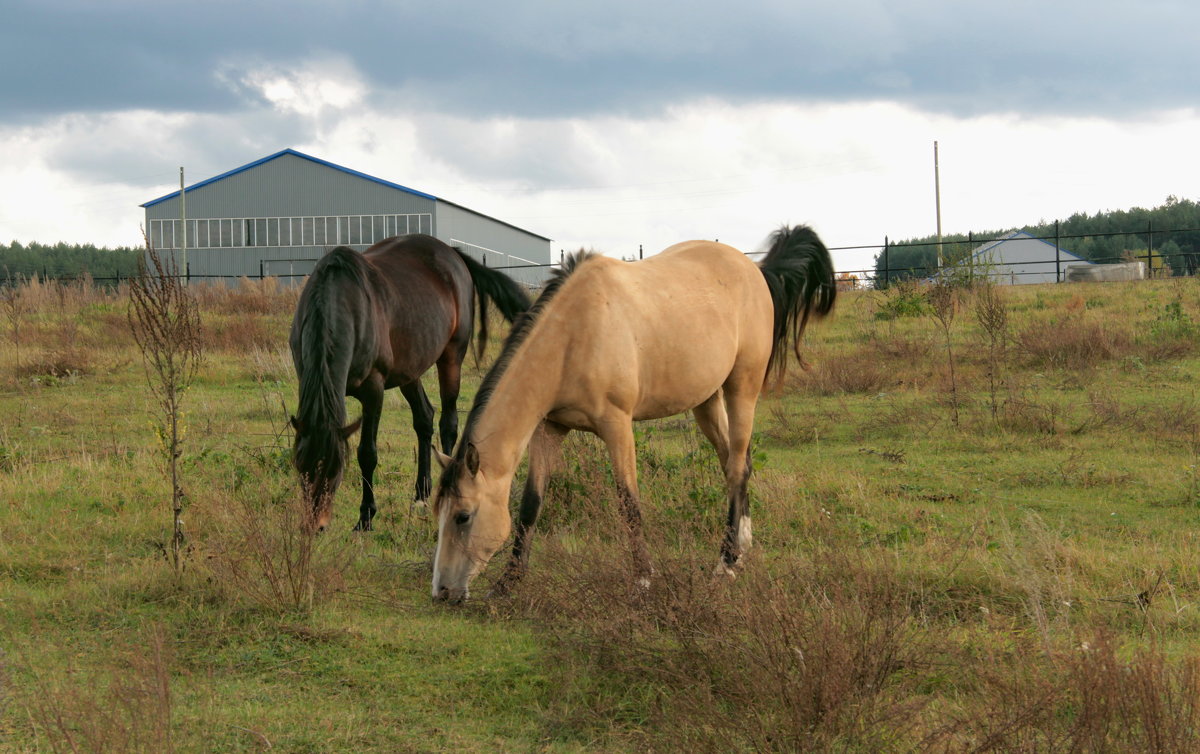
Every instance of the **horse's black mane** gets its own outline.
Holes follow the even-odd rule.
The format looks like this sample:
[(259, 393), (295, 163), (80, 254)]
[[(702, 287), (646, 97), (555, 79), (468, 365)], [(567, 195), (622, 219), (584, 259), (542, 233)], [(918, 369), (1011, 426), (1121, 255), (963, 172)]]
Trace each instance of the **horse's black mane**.
[(443, 493), (456, 491), (465, 463), (466, 449), (472, 440), (474, 431), (500, 380), (510, 365), (517, 350), (526, 340), (542, 312), (567, 280), (585, 261), (600, 255), (596, 252), (580, 250), (565, 259), (559, 269), (553, 270), (550, 279), (532, 306), (517, 319), (504, 342), (500, 354), (487, 373), (476, 395), (464, 427), (460, 440), (450, 464), (446, 467), (440, 480), (437, 501), (441, 500)]

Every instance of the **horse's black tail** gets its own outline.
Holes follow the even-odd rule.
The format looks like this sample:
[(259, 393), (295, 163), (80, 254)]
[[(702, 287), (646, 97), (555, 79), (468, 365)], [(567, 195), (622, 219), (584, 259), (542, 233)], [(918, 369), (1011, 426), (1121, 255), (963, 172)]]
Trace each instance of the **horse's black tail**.
[(800, 360), (799, 340), (811, 316), (823, 317), (832, 310), (837, 295), (832, 262), (829, 252), (815, 232), (807, 225), (791, 227), (784, 226), (772, 234), (768, 252), (758, 265), (769, 287), (774, 307), (774, 325), (772, 350), (767, 375), (777, 380), (785, 375), (788, 356), (786, 345), (791, 338), (792, 349)]
[(494, 303), (507, 321), (511, 323), (532, 305), (528, 295), (522, 286), (500, 271), (489, 268), (474, 259), (457, 247), (456, 251), (469, 270), (476, 293), (479, 309), (479, 329), (476, 347), (477, 358), (482, 358), (485, 350), (488, 336), (488, 318), (487, 303), (489, 299)]

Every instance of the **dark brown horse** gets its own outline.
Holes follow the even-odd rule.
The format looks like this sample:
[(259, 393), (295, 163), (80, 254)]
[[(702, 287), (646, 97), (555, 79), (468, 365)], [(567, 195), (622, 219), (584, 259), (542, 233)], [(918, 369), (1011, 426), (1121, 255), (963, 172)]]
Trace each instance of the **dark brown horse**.
[[(431, 456), (434, 410), (421, 384), (421, 376), (436, 363), (441, 397), (440, 440), (445, 453), (451, 452), (457, 439), (458, 423), (456, 406), (460, 385), (460, 369), (473, 335), (476, 297), (479, 302), (479, 355), (486, 342), (487, 300), (492, 300), (509, 322), (530, 307), (525, 291), (506, 275), (488, 268), (430, 235), (408, 235), (383, 240), (360, 254), (345, 246), (335, 248), (318, 262), (301, 295), (288, 339), (299, 382), (299, 414), (291, 418), (295, 433), (293, 460), (313, 515), (312, 526), (319, 531), (329, 525), (332, 499), (343, 475), (350, 436), (362, 426), (357, 456), (364, 483), (357, 530), (370, 530), (376, 509), (372, 477), (377, 464), (377, 433), (386, 389), (398, 387), (411, 407), (418, 444), (417, 501), (427, 500), (431, 490)], [(344, 396), (354, 396), (362, 406), (362, 418), (347, 424)]]

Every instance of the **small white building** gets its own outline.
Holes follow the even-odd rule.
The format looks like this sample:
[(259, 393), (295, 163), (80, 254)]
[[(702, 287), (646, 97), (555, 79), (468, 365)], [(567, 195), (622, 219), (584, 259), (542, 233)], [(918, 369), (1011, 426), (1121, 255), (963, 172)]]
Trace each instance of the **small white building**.
[(987, 276), (994, 284), (1015, 284), (1052, 283), (1066, 280), (1066, 266), (1096, 266), (1090, 262), (1055, 245), (1023, 232), (1017, 231), (977, 247), (970, 257), (954, 265), (941, 274), (953, 274), (964, 271), (979, 277)]

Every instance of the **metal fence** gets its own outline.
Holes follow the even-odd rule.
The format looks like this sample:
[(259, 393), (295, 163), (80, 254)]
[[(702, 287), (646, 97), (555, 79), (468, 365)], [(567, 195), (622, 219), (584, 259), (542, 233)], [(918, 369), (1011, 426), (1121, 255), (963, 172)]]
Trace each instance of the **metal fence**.
[[(933, 280), (942, 275), (962, 274), (1016, 284), (1024, 282), (1065, 282), (1067, 265), (1086, 263), (1103, 265), (1137, 261), (1144, 263), (1148, 276), (1194, 276), (1200, 273), (1200, 228), (1156, 229), (1151, 225), (1141, 231), (1115, 231), (1081, 234), (1062, 234), (1056, 222), (1054, 233), (1045, 235), (1022, 234), (1018, 236), (977, 237), (969, 233), (965, 239), (896, 243), (885, 238), (882, 244), (839, 247), (831, 247), (830, 252), (876, 250), (876, 266), (869, 269), (839, 269), (839, 275), (854, 275), (860, 283), (879, 288), (907, 279)], [(991, 259), (975, 258), (980, 249), (1020, 241), (1036, 241), (1051, 247), (1044, 258), (1004, 261), (1002, 257)], [(1115, 253), (1075, 255), (1075, 251), (1104, 239), (1120, 240), (1137, 239), (1141, 246), (1124, 248)], [(1156, 239), (1167, 239), (1184, 234), (1195, 234), (1197, 243), (1185, 247), (1156, 245)], [(897, 258), (913, 257), (913, 250), (922, 251), (927, 259), (916, 264), (900, 262)]]
[[(1142, 261), (1149, 275), (1165, 274), (1194, 276), (1200, 273), (1200, 228), (1155, 229), (1152, 225), (1141, 231), (1117, 231), (1083, 234), (1061, 234), (1057, 222), (1054, 234), (992, 237), (976, 237), (972, 234), (952, 240), (894, 243), (886, 237), (881, 244), (830, 247), (830, 252), (876, 250), (876, 266), (866, 269), (838, 269), (839, 276), (854, 276), (860, 286), (883, 288), (906, 279), (929, 280), (959, 271), (967, 275), (988, 276), (1009, 283), (1038, 282), (1049, 276), (1048, 282), (1064, 282), (1067, 265), (1083, 262), (1102, 264)], [(257, 276), (225, 275), (192, 276), (189, 264), (181, 276), (188, 281), (235, 281), (244, 278), (255, 280), (274, 278), (288, 282), (299, 282), (307, 277), (312, 268), (293, 264), (296, 260), (264, 260)], [(1044, 259), (1009, 261), (980, 260), (968, 262), (981, 247), (1012, 242), (1017, 240), (1034, 240), (1053, 247)], [(136, 272), (118, 273), (114, 276), (52, 275), (44, 268), (39, 274), (0, 276), (0, 287), (24, 283), (35, 275), (42, 281), (76, 282), (86, 277), (99, 285), (120, 285)], [(1144, 239), (1144, 247), (1123, 250), (1119, 253), (1076, 258), (1072, 251), (1100, 239), (1118, 239), (1123, 238)], [(494, 265), (493, 269), (504, 271), (527, 284), (530, 278), (545, 279), (547, 269), (559, 267), (565, 255), (561, 250), (559, 260), (551, 263), (529, 263), (515, 259), (504, 260), (519, 263)], [(1195, 233), (1196, 244), (1180, 248), (1156, 248), (1154, 240)], [(896, 263), (896, 257), (913, 256), (913, 250), (924, 252), (921, 263)], [(623, 257), (631, 261), (643, 257), (640, 245), (636, 254)], [(766, 252), (748, 252), (753, 258)], [(311, 264), (317, 260), (303, 260)]]

